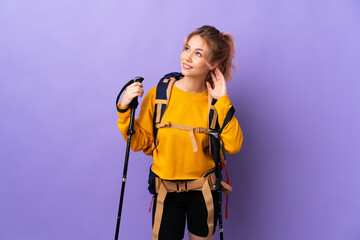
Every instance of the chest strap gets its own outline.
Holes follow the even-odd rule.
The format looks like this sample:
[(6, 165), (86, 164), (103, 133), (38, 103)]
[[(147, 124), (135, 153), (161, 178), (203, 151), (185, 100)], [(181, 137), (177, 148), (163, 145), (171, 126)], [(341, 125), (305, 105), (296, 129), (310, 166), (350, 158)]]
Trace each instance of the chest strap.
[(193, 152), (197, 152), (198, 150), (195, 137), (194, 132), (207, 134), (211, 131), (209, 129), (200, 127), (192, 127), (183, 125), (173, 124), (169, 121), (165, 122), (163, 122), (156, 124), (156, 128), (173, 128), (181, 130), (189, 131), (190, 133), (190, 139), (192, 144)]

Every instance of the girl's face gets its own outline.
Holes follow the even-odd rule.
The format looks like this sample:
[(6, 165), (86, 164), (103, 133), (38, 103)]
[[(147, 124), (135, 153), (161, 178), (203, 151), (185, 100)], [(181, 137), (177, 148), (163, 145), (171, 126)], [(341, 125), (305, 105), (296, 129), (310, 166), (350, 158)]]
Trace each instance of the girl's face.
[(185, 46), (180, 58), (181, 64), (182, 74), (185, 76), (205, 79), (210, 69), (212, 69), (209, 63), (210, 54), (208, 46), (206, 42), (203, 38), (198, 35), (191, 37), (191, 38)]

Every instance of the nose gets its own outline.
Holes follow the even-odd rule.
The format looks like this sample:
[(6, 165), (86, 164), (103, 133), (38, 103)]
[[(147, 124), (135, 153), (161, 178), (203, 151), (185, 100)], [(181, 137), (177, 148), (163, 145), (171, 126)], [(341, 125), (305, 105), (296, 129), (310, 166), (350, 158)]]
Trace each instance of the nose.
[(185, 55), (185, 60), (191, 62), (192, 62), (192, 52), (191, 51), (187, 52), (186, 50)]

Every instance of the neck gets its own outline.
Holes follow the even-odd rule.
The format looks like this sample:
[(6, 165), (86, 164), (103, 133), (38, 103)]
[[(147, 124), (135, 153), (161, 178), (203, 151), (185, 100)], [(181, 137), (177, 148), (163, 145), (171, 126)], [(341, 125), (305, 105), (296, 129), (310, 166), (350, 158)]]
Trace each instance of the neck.
[(175, 83), (176, 87), (184, 91), (192, 93), (200, 93), (206, 90), (207, 90), (207, 88), (205, 84), (205, 79), (191, 78), (193, 77), (184, 76), (183, 78)]

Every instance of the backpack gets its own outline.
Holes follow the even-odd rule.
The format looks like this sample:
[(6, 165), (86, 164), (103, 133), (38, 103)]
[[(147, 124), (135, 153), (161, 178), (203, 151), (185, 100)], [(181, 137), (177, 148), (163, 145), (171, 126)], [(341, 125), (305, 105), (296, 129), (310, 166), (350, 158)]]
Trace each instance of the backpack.
[[(153, 131), (154, 141), (152, 145), (152, 149), (156, 148), (157, 142), (157, 137), (158, 129), (162, 127), (166, 127), (179, 128), (190, 131), (199, 132), (209, 134), (209, 149), (211, 155), (213, 157), (216, 164), (219, 160), (222, 166), (226, 166), (226, 160), (224, 144), (221, 144), (221, 152), (220, 149), (220, 143), (218, 147), (214, 140), (218, 138), (218, 142), (221, 142), (220, 134), (224, 128), (234, 115), (235, 111), (233, 105), (228, 112), (221, 129), (218, 122), (218, 118), (216, 110), (214, 106), (217, 101), (218, 100), (214, 99), (209, 95), (209, 110), (208, 121), (209, 125), (207, 129), (196, 127), (189, 127), (180, 125), (176, 125), (166, 122), (162, 124), (161, 120), (167, 108), (171, 95), (171, 91), (174, 83), (184, 77), (181, 73), (173, 72), (168, 74), (161, 78), (157, 86), (154, 112), (153, 119)], [(220, 155), (220, 160), (219, 158), (218, 154)]]
[[(153, 119), (153, 131), (154, 141), (152, 145), (152, 150), (156, 149), (157, 141), (157, 137), (158, 129), (162, 127), (168, 127), (179, 128), (190, 131), (205, 133), (209, 134), (209, 149), (211, 156), (213, 156), (216, 165), (219, 161), (222, 169), (226, 164), (226, 160), (224, 144), (220, 144), (221, 140), (220, 136), (219, 136), (224, 128), (234, 115), (235, 110), (233, 105), (227, 114), (223, 125), (221, 129), (218, 122), (218, 118), (216, 110), (214, 106), (217, 100), (212, 98), (209, 94), (209, 110), (208, 121), (209, 125), (207, 129), (196, 127), (190, 127), (179, 125), (172, 124), (168, 122), (162, 123), (161, 120), (167, 108), (171, 95), (171, 91), (174, 83), (184, 77), (181, 73), (177, 72), (174, 72), (167, 74), (162, 78), (161, 78), (157, 86), (154, 112)], [(197, 149), (195, 148), (193, 143), (194, 152)], [(192, 139), (192, 143), (196, 140)]]

